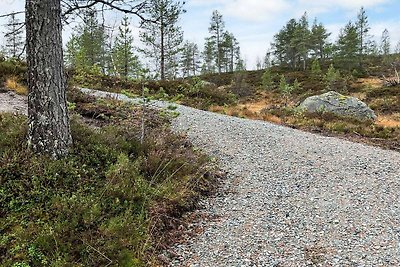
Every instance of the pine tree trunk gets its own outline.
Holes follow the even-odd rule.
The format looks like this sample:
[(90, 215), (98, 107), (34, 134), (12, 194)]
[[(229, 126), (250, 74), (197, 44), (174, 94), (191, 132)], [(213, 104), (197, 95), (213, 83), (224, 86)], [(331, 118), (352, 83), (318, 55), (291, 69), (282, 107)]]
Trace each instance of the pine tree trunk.
[(37, 153), (49, 155), (53, 158), (58, 158), (67, 154), (69, 146), (72, 144), (69, 121), (67, 110), (66, 93), (66, 82), (63, 61), (61, 13), (60, 0), (26, 0), (26, 25), (27, 47), (28, 79), (29, 92), (28, 101), (29, 128), (28, 133), (28, 143), (32, 150)]
[(193, 76), (196, 76), (196, 62), (195, 53), (193, 49), (192, 59), (193, 61), (192, 60), (193, 70)]
[(161, 38), (160, 49), (161, 54), (160, 57), (160, 68), (161, 80), (165, 80), (165, 50), (164, 37), (165, 39), (164, 32), (164, 27), (163, 14), (161, 13), (160, 32), (160, 40)]
[(219, 27), (217, 23), (218, 30), (217, 28), (217, 62), (218, 68), (218, 72), (220, 75), (222, 71), (221, 60), (221, 53), (220, 49), (221, 50), (220, 38)]

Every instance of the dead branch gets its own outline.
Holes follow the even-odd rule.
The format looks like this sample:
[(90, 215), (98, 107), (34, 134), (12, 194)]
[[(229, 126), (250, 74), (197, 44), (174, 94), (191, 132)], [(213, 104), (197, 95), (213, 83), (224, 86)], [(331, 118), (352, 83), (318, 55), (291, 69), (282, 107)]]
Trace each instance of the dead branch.
[(138, 4), (136, 0), (62, 0), (63, 7), (64, 11), (63, 16), (65, 17), (72, 14), (81, 9), (92, 8), (99, 4), (109, 7), (110, 9), (118, 11), (124, 13), (135, 15), (142, 20), (147, 20), (143, 15), (144, 10), (147, 5), (147, 1), (142, 1)]
[(395, 86), (399, 86), (400, 84), (400, 77), (397, 68), (400, 64), (399, 62), (395, 62), (391, 64), (393, 66), (394, 72), (395, 73), (394, 77), (390, 77), (390, 78), (385, 77), (385, 75), (382, 75), (382, 79), (384, 83), (385, 86), (390, 87)]
[(0, 15), (0, 18), (6, 17), (14, 15), (21, 14), (25, 13), (25, 11), (21, 11), (17, 12), (14, 12), (6, 14)]

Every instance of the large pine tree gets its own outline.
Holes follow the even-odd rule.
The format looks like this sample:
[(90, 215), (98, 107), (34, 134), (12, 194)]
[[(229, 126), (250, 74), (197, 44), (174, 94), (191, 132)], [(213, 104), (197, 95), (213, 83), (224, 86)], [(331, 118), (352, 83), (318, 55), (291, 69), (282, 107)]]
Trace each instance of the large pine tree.
[(359, 64), (361, 68), (362, 66), (362, 62), (364, 58), (364, 55), (368, 53), (368, 49), (369, 39), (370, 39), (368, 34), (370, 29), (370, 28), (366, 11), (362, 6), (357, 16), (357, 21), (355, 25), (357, 30), (359, 43), (357, 45), (359, 52)]
[(28, 142), (33, 151), (38, 153), (47, 154), (54, 158), (66, 155), (69, 147), (72, 143), (66, 100), (66, 83), (63, 60), (61, 12), (60, 0), (27, 0), (26, 5), (27, 56), (28, 70), (28, 84), (29, 88), (28, 105), (29, 124), (28, 137)]
[[(66, 155), (72, 142), (67, 109), (66, 94), (66, 82), (64, 66), (62, 43), (62, 13), (60, 0), (26, 0), (25, 12), (27, 53), (28, 77), (29, 96), (28, 97), (28, 144), (35, 153), (46, 154), (54, 158), (62, 157)], [(102, 0), (101, 4), (129, 13), (140, 15), (144, 2), (138, 3), (137, 1), (135, 6), (129, 5), (128, 1), (122, 1)], [(87, 7), (86, 5), (80, 6), (78, 1), (76, 6), (69, 6), (71, 10), (66, 10), (65, 14), (71, 13), (75, 10)], [(101, 2), (94, 0), (90, 2), (94, 5)]]
[[(174, 73), (177, 70), (177, 54), (181, 52), (181, 45), (183, 41), (183, 33), (181, 28), (178, 24), (180, 16), (184, 11), (183, 7), (183, 3), (173, 0), (149, 0), (146, 12), (150, 20), (143, 23), (140, 35), (141, 40), (146, 46), (142, 51), (144, 55), (154, 60), (157, 66), (156, 70), (159, 73), (162, 80), (166, 79), (167, 74), (170, 76), (175, 76), (175, 74), (166, 72), (172, 68)], [(167, 70), (168, 65), (170, 68)]]
[(202, 54), (203, 63), (202, 68), (202, 74), (215, 73), (216, 69), (215, 58), (215, 49), (214, 51), (215, 44), (214, 40), (208, 37), (205, 40), (204, 48)]
[(225, 31), (225, 22), (224, 22), (222, 14), (221, 14), (216, 10), (214, 10), (211, 17), (211, 20), (209, 28), (209, 32), (211, 35), (208, 40), (212, 41), (208, 44), (213, 44), (214, 46), (214, 56), (216, 67), (218, 71), (218, 73), (222, 73), (224, 52), (223, 49), (223, 35)]
[(356, 63), (359, 56), (359, 49), (358, 45), (360, 42), (360, 36), (358, 33), (357, 27), (353, 22), (349, 22), (340, 32), (337, 44), (337, 51), (336, 58), (346, 66), (350, 69), (354, 67), (355, 61)]
[(320, 59), (321, 60), (327, 57), (327, 53), (326, 48), (330, 45), (328, 39), (331, 34), (327, 30), (322, 23), (318, 23), (316, 19), (315, 18), (313, 25), (311, 29), (310, 46), (312, 52), (312, 56), (313, 56)]

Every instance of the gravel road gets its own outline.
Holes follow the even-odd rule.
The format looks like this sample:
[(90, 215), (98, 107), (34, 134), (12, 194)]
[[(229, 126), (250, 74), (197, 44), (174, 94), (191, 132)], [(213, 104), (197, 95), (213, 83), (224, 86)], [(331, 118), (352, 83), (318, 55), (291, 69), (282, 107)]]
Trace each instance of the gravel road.
[(27, 115), (27, 97), (18, 95), (11, 91), (7, 91), (4, 89), (0, 88), (0, 112), (10, 112), (19, 113)]
[[(320, 136), (264, 122), (230, 117), (177, 105), (177, 111), (181, 114), (172, 122), (173, 130), (186, 133), (191, 141), (206, 152), (218, 158), (222, 168), (230, 174), (218, 195), (203, 201), (204, 212), (214, 219), (200, 223), (205, 232), (172, 249), (180, 256), (171, 259), (169, 266), (208, 266), (212, 267), (241, 266), (400, 266), (400, 153), (334, 138)], [(152, 102), (151, 106), (166, 107), (166, 102)], [(100, 92), (91, 92), (99, 97), (107, 94)], [(113, 96), (128, 101), (127, 96)]]

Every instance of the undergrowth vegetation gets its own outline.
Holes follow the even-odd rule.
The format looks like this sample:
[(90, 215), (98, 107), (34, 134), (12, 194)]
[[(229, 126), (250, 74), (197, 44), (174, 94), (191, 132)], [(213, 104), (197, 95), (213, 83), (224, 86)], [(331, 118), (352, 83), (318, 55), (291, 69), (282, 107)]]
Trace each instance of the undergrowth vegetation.
[(208, 109), (209, 106), (214, 105), (234, 104), (236, 101), (236, 96), (229, 90), (225, 88), (219, 88), (214, 84), (206, 82), (198, 78), (170, 80), (166, 81), (154, 80), (142, 80), (122, 79), (117, 77), (113, 77), (94, 72), (83, 72), (70, 70), (71, 83), (78, 86), (101, 90), (128, 94), (131, 96), (142, 96), (144, 90), (147, 97), (154, 99), (173, 101), (201, 109)]
[(149, 119), (154, 123), (146, 125), (146, 137), (144, 143), (139, 142), (138, 132), (139, 118), (137, 108), (111, 100), (94, 100), (75, 91), (69, 93), (70, 106), (74, 113), (83, 113), (84, 119), (75, 115), (71, 125), (74, 144), (68, 157), (60, 160), (54, 160), (33, 154), (28, 150), (26, 140), (26, 117), (0, 113), (0, 265), (5, 267), (66, 266), (147, 266), (156, 262), (154, 254), (165, 242), (164, 235), (181, 213), (193, 207), (201, 194), (206, 194), (214, 183), (213, 167), (209, 165), (208, 158), (195, 151), (188, 143), (168, 130), (167, 118), (158, 118), (155, 113)]
[[(248, 96), (240, 98), (234, 105), (216, 105), (209, 107), (212, 111), (239, 117), (263, 120), (309, 131), (318, 132), (331, 135), (338, 135), (355, 140), (377, 145), (396, 150), (400, 150), (400, 87), (384, 87), (383, 83), (378, 76), (367, 76), (366, 72), (376, 75), (390, 75), (391, 70), (389, 66), (384, 65), (380, 66), (377, 62), (369, 66), (367, 70), (363, 72), (355, 70), (351, 71), (329, 64), (320, 66), (317, 62), (313, 62), (309, 69), (304, 71), (295, 71), (280, 67), (274, 67), (264, 70), (247, 72), (246, 83), (256, 89)], [(378, 118), (376, 122), (368, 122), (355, 120), (350, 118), (340, 117), (327, 113), (319, 113), (313, 114), (301, 112), (297, 109), (298, 105), (309, 96), (318, 95), (329, 91), (335, 91), (347, 96), (353, 96), (358, 98), (374, 110)], [(222, 80), (228, 80), (228, 74), (224, 74)], [(235, 79), (231, 73), (231, 80)]]

